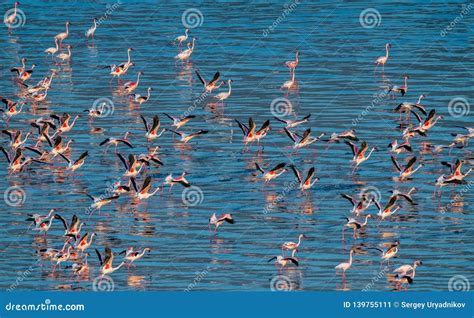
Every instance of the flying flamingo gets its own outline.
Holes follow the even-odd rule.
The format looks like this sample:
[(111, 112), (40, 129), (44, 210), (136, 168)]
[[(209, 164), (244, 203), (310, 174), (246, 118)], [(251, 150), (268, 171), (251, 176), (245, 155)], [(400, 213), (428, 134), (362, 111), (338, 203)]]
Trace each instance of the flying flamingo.
[(114, 267), (113, 266), (113, 262), (114, 256), (110, 248), (111, 247), (106, 246), (104, 252), (104, 259), (97, 249), (95, 249), (95, 251), (98, 257), (101, 267), (100, 266), (100, 271), (102, 275), (102, 277), (105, 275), (110, 274), (118, 270), (126, 263), (122, 261), (118, 266)]

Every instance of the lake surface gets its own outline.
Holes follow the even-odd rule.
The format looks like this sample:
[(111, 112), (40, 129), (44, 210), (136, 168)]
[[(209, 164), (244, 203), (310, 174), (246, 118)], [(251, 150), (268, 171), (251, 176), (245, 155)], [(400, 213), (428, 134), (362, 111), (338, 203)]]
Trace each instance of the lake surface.
[[(90, 153), (84, 166), (71, 175), (60, 157), (55, 158), (52, 165), (33, 164), (23, 173), (8, 175), (6, 158), (0, 160), (0, 191), (19, 186), (25, 194), (22, 204), (13, 207), (2, 200), (0, 239), (0, 288), (8, 289), (20, 278), (15, 290), (92, 290), (100, 266), (93, 250), (110, 246), (115, 253), (130, 247), (151, 248), (151, 252), (136, 262), (136, 268), (123, 268), (110, 275), (115, 290), (176, 290), (269, 291), (275, 283), (296, 290), (394, 290), (387, 276), (397, 266), (423, 260), (409, 291), (447, 290), (451, 278), (473, 281), (473, 193), (471, 185), (445, 186), (440, 199), (432, 198), (436, 178), (449, 171), (440, 162), (472, 158), (472, 145), (438, 154), (420, 150), (428, 145), (449, 145), (453, 134), (466, 132), (457, 126), (472, 126), (472, 112), (454, 118), (447, 107), (454, 97), (472, 101), (474, 59), (472, 54), (473, 10), (451, 24), (461, 14), (463, 1), (434, 1), (427, 4), (406, 2), (395, 4), (379, 1), (351, 3), (336, 1), (279, 3), (219, 1), (209, 4), (134, 2), (108, 3), (100, 1), (64, 3), (21, 1), (27, 23), (9, 32), (4, 25), (0, 33), (0, 95), (16, 100), (21, 90), (10, 71), (24, 57), (37, 65), (28, 84), (35, 84), (52, 69), (59, 71), (44, 102), (27, 104), (26, 111), (9, 121), (9, 129), (30, 130), (29, 121), (55, 113), (82, 114), (65, 139), (73, 139), (71, 155), (74, 160), (87, 149)], [(186, 170), (192, 186), (188, 201), (183, 200), (183, 188), (179, 184), (142, 202), (127, 194), (89, 216), (86, 212), (91, 203), (85, 192), (98, 197), (125, 172), (112, 147), (105, 153), (99, 143), (108, 137), (120, 137), (129, 130), (134, 149), (119, 145), (122, 155), (145, 153), (158, 144), (163, 167), (150, 167), (138, 177), (139, 185), (148, 174), (154, 176), (153, 190), (170, 172), (177, 176)], [(74, 213), (87, 223), (82, 232), (97, 232), (89, 257), (90, 274), (76, 279), (67, 262), (53, 273), (50, 261), (38, 258), (36, 250), (47, 247), (62, 248), (64, 228), (57, 219), (46, 237), (28, 229), (27, 213), (46, 214), (51, 207), (69, 221)], [(412, 142), (414, 153), (425, 166), (408, 181), (399, 182), (386, 145), (401, 136), (399, 115), (391, 110), (403, 101), (414, 102), (425, 93), (424, 106), (444, 116), (430, 131), (427, 138), (415, 137)], [(352, 152), (346, 144), (318, 142), (294, 152), (290, 139), (282, 132), (283, 124), (273, 119), (271, 104), (276, 98), (287, 98), (292, 106), (289, 119), (311, 114), (310, 122), (293, 129), (301, 133), (311, 126), (314, 136), (355, 129), (359, 138), (379, 149), (351, 175)], [(346, 231), (345, 241), (341, 242), (341, 229), (352, 207), (340, 194), (356, 195), (369, 189), (386, 203), (392, 189), (407, 191), (412, 187), (418, 188), (413, 196), (418, 206), (400, 200), (401, 210), (378, 225), (379, 219), (371, 219), (364, 233), (354, 241), (351, 230)], [(162, 127), (171, 128), (163, 112), (178, 116), (189, 114), (197, 116), (180, 131), (210, 130), (185, 145), (169, 132), (152, 143), (146, 141), (140, 115), (150, 119), (158, 113)], [(154, 87), (149, 101), (139, 106), (117, 92), (117, 79), (112, 80), (105, 66), (127, 61), (127, 47), (133, 47), (132, 60), (135, 64), (124, 77), (124, 81), (135, 80), (137, 71), (145, 72), (135, 93), (146, 94), (147, 87)], [(295, 176), (290, 170), (266, 185), (255, 169), (255, 162), (268, 169), (281, 162), (292, 163), (305, 172), (314, 165), (319, 182), (304, 194), (294, 187)], [(197, 38), (194, 52), (187, 63), (174, 62), (179, 49), (172, 40), (183, 33), (182, 14), (191, 7), (200, 10), (189, 36)], [(222, 80), (233, 79), (232, 94), (223, 104), (202, 95), (203, 88), (193, 71), (198, 70), (207, 80), (220, 70)], [(234, 119), (246, 122), (251, 115), (258, 126), (270, 118), (272, 131), (261, 141), (263, 151), (254, 144), (244, 150), (243, 136)], [(69, 38), (63, 42), (73, 45), (71, 62), (58, 65), (42, 51), (54, 45), (53, 35), (64, 31), (65, 20), (71, 21)], [(284, 241), (295, 241), (302, 232), (306, 235), (298, 251), (299, 267), (290, 266), (280, 272), (267, 260), (279, 254)], [(284, 61), (293, 60), (296, 48), (301, 52), (296, 74), (298, 87), (288, 92), (279, 88), (290, 77)], [(381, 267), (379, 252), (370, 248), (398, 240), (401, 244), (397, 257)], [(91, 120), (85, 112), (101, 97), (113, 101), (113, 113)], [(222, 224), (216, 236), (208, 232), (208, 219), (214, 213), (232, 213), (236, 224)], [(389, 85), (401, 85), (405, 74), (410, 75), (408, 94), (391, 101), (384, 93)], [(360, 250), (344, 282), (333, 267), (347, 260), (351, 246)], [(393, 44), (384, 74), (374, 72), (374, 60), (385, 53), (385, 43)], [(91, 26), (93, 17), (102, 18), (94, 40), (86, 41), (83, 33)], [(375, 21), (360, 22), (361, 11), (371, 8), (376, 10)], [(1, 145), (8, 148), (9, 138), (4, 134)], [(7, 11), (13, 5), (3, 2), (0, 10)], [(226, 84), (212, 94), (228, 90)], [(397, 157), (401, 162), (410, 155), (402, 154)], [(377, 214), (375, 206), (364, 213)], [(117, 265), (123, 256), (115, 256)]]

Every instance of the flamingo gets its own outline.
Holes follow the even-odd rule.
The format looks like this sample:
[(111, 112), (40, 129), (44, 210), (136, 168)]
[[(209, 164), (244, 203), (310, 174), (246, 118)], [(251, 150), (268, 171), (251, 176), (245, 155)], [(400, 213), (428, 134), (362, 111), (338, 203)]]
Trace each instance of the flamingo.
[(262, 177), (266, 183), (270, 182), (271, 180), (275, 179), (285, 172), (287, 171), (286, 167), (285, 169), (286, 163), (280, 163), (276, 165), (273, 169), (267, 171), (261, 168), (259, 164), (255, 162), (256, 169), (262, 173)]
[(286, 67), (288, 67), (290, 69), (290, 73), (294, 72), (299, 62), (299, 52), (297, 49), (295, 55), (295, 60), (287, 61), (285, 63)]
[(298, 241), (297, 243), (289, 241), (288, 242), (284, 242), (281, 246), (282, 255), (284, 254), (283, 251), (285, 250), (297, 252), (299, 247), (301, 244), (301, 239), (307, 237), (303, 234), (300, 234), (298, 237)]
[(151, 126), (151, 128), (148, 124), (146, 118), (142, 115), (140, 116), (143, 122), (145, 129), (146, 132), (145, 137), (146, 137), (148, 141), (158, 138), (167, 130), (165, 129), (164, 129), (159, 133), (158, 134), (158, 130), (160, 126), (160, 120), (158, 116), (156, 114), (153, 118), (153, 122)]
[(290, 75), (292, 75), (291, 76), (290, 80), (287, 81), (282, 84), (281, 88), (284, 89), (290, 89), (294, 87), (296, 83), (295, 76), (295, 69), (293, 69), (293, 70)]
[(82, 252), (82, 253), (91, 246), (94, 236), (98, 235), (96, 233), (88, 234), (90, 233), (85, 233), (76, 243), (76, 249)]
[(188, 43), (187, 45), (187, 49), (185, 50), (184, 50), (175, 56), (175, 59), (178, 60), (184, 61), (188, 59), (190, 57), (194, 50), (195, 44), (195, 39), (194, 37), (192, 43)]
[(143, 72), (138, 72), (137, 74), (137, 78), (136, 82), (131, 81), (127, 82), (123, 85), (123, 89), (128, 93), (130, 93), (133, 91), (138, 87), (140, 79), (140, 76), (144, 74)]
[(152, 89), (151, 87), (148, 87), (147, 92), (147, 96), (143, 96), (139, 94), (131, 94), (129, 95), (132, 99), (135, 102), (141, 105), (142, 104), (148, 101), (150, 98), (151, 93)]
[(271, 261), (275, 260), (275, 266), (281, 265), (280, 266), (280, 270), (286, 267), (290, 264), (292, 264), (296, 266), (297, 268), (299, 265), (299, 264), (298, 260), (294, 257), (286, 257), (279, 255), (280, 256), (275, 256), (268, 260), (267, 262), (271, 262)]
[(300, 119), (294, 120), (284, 120), (276, 116), (273, 117), (278, 121), (282, 122), (282, 123), (286, 124), (286, 127), (284, 128), (288, 129), (293, 128), (304, 123), (310, 122), (309, 121), (310, 116), (311, 118), (311, 114), (309, 114), (304, 117)]
[(302, 148), (306, 146), (308, 146), (315, 142), (320, 140), (324, 135), (325, 137), (325, 133), (321, 133), (319, 137), (315, 137), (311, 136), (311, 128), (309, 128), (304, 132), (302, 136), (294, 132), (289, 131), (287, 128), (283, 128), (287, 136), (294, 142), (293, 147), (293, 149), (297, 149)]
[(98, 145), (102, 146), (107, 145), (105, 152), (107, 152), (108, 148), (112, 145), (115, 147), (115, 151), (117, 154), (117, 148), (120, 142), (126, 145), (130, 148), (133, 148), (133, 145), (128, 141), (128, 137), (131, 133), (132, 132), (126, 131), (123, 138), (119, 138), (109, 137), (107, 138)]
[(215, 73), (213, 78), (208, 82), (205, 80), (203, 78), (199, 73), (197, 70), (195, 72), (201, 82), (204, 87), (205, 91), (210, 93), (212, 90), (216, 89), (222, 85), (222, 81), (218, 86), (217, 83), (218, 82), (220, 77), (220, 73), (218, 72)]
[(179, 46), (183, 45), (182, 44), (182, 42), (186, 41), (188, 38), (189, 29), (187, 27), (185, 30), (185, 34), (183, 35), (181, 35), (175, 38), (175, 42), (178, 42)]
[(364, 223), (357, 220), (354, 218), (348, 218), (346, 217), (347, 222), (344, 226), (342, 231), (343, 239), (344, 241), (344, 230), (347, 228), (352, 228), (353, 230), (353, 238), (356, 239), (356, 234), (357, 230), (360, 230), (366, 226), (368, 222), (368, 219), (372, 217), (369, 213), (369, 215), (366, 215)]
[(353, 163), (354, 167), (352, 172), (354, 173), (354, 172), (360, 164), (368, 160), (373, 152), (374, 151), (378, 149), (374, 146), (367, 155), (367, 153), (368, 147), (369, 149), (368, 143), (364, 141), (364, 142), (361, 143), (360, 149), (353, 143), (349, 141), (345, 141), (346, 144), (350, 146), (354, 157), (351, 161)]
[(214, 212), (213, 215), (210, 217), (208, 227), (209, 225), (209, 231), (211, 231), (211, 226), (214, 225), (214, 233), (216, 233), (218, 228), (225, 222), (229, 223), (230, 224), (234, 224), (235, 222), (233, 218), (232, 214), (228, 214), (228, 213), (220, 215), (218, 218)]
[(97, 249), (95, 249), (95, 251), (98, 257), (101, 267), (100, 266), (100, 271), (102, 275), (102, 277), (105, 275), (110, 274), (118, 270), (126, 263), (122, 261), (118, 266), (114, 267), (113, 266), (114, 255), (113, 254), (110, 248), (111, 247), (106, 246), (104, 250), (104, 259)]
[(227, 80), (229, 89), (228, 92), (222, 92), (214, 96), (218, 101), (222, 101), (230, 97), (232, 88), (231, 87), (232, 80)]
[(400, 86), (392, 86), (389, 88), (387, 93), (392, 93), (392, 97), (394, 97), (393, 93), (400, 93), (402, 97), (405, 95), (408, 89), (408, 85), (407, 81), (409, 78), (408, 74), (407, 76), (406, 74), (404, 77), (404, 85)]
[(297, 169), (295, 165), (290, 165), (299, 183), (299, 188), (303, 191), (310, 189), (318, 180), (319, 182), (319, 178), (314, 178), (315, 172), (315, 168), (313, 167), (310, 168), (305, 179), (302, 178), (301, 172)]
[(92, 38), (90, 37), (94, 38), (94, 35), (97, 28), (97, 21), (95, 17), (93, 20), (93, 26), (90, 27), (85, 33), (86, 38)]
[(350, 255), (349, 262), (343, 262), (335, 266), (336, 272), (336, 274), (338, 270), (342, 270), (343, 279), (345, 278), (345, 274), (347, 270), (351, 268), (353, 260), (353, 255), (354, 251), (352, 248), (350, 251)]
[(72, 55), (71, 50), (72, 46), (71, 45), (67, 45), (67, 53), (62, 53), (57, 55), (56, 57), (60, 59), (64, 62), (66, 62), (70, 60)]
[(21, 4), (18, 1), (14, 3), (14, 9), (13, 13), (9, 15), (4, 17), (4, 25), (5, 23), (8, 27), (9, 32), (11, 29), (11, 25), (14, 24), (15, 21), (17, 17), (17, 7)]
[(386, 52), (385, 56), (381, 56), (376, 59), (374, 63), (376, 64), (374, 72), (376, 71), (378, 66), (381, 65), (382, 65), (382, 74), (384, 71), (384, 66), (388, 59), (389, 55), (389, 48), (391, 48), (391, 44), (389, 43), (388, 42), (385, 46)]
[(47, 50), (43, 51), (49, 55), (51, 55), (52, 60), (53, 59), (55, 55), (59, 50), (59, 46), (58, 41), (59, 41), (56, 37), (55, 39), (55, 47), (51, 47), (46, 49)]
[(131, 266), (133, 262), (143, 257), (147, 252), (151, 252), (151, 249), (149, 248), (144, 248), (141, 252), (137, 250), (136, 252), (133, 247), (131, 247), (119, 253), (119, 255), (124, 254), (126, 254), (125, 255), (124, 259), (130, 262), (126, 265), (129, 267)]
[(414, 169), (415, 162), (416, 164), (417, 157), (415, 156), (410, 159), (404, 169), (401, 168), (398, 162), (394, 156), (391, 156), (391, 159), (395, 167), (399, 172), (399, 180), (402, 181), (406, 180), (412, 176), (412, 175), (425, 165), (421, 164), (417, 166), (419, 167), (415, 168)]
[(181, 132), (176, 131), (171, 129), (166, 129), (166, 131), (169, 131), (180, 136), (180, 141), (186, 144), (187, 143), (192, 139), (200, 135), (206, 134), (210, 131), (206, 130), (200, 130), (194, 133), (189, 134)]
[(68, 167), (67, 169), (72, 171), (73, 172), (80, 168), (85, 162), (85, 160), (88, 155), (88, 151), (85, 151), (80, 155), (78, 159), (73, 162), (67, 157), (61, 153), (60, 156), (68, 163)]
[(176, 129), (176, 130), (180, 128), (186, 124), (192, 119), (196, 117), (195, 115), (190, 115), (180, 118), (174, 117), (166, 113), (162, 113), (166, 116), (173, 121), (172, 127), (173, 125)]
[(69, 33), (69, 27), (70, 23), (68, 20), (65, 25), (66, 25), (66, 31), (58, 34), (54, 37), (59, 41), (60, 45), (61, 49), (62, 47), (62, 43), (67, 37), (68, 39)]
[(142, 187), (139, 190), (138, 188), (134, 177), (131, 177), (131, 182), (136, 192), (136, 197), (140, 200), (147, 199), (157, 193), (162, 188), (158, 187), (152, 192), (149, 192), (150, 189), (152, 184), (152, 179), (149, 175), (143, 183)]

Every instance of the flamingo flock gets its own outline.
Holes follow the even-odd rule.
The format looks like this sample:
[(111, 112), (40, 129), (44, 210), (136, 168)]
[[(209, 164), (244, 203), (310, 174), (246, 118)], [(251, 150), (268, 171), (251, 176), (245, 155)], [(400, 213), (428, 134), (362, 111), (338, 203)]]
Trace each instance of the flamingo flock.
[[(73, 178), (87, 167), (92, 156), (114, 160), (122, 168), (112, 190), (101, 196), (83, 193), (89, 200), (88, 215), (83, 216), (75, 214), (68, 219), (62, 215), (60, 207), (28, 214), (26, 218), (28, 229), (37, 235), (46, 236), (53, 227), (64, 228), (63, 240), (54, 247), (44, 247), (36, 251), (39, 257), (52, 263), (52, 272), (69, 269), (77, 277), (84, 277), (89, 271), (88, 253), (94, 248), (100, 276), (110, 275), (124, 267), (136, 267), (136, 262), (142, 258), (155, 256), (149, 247), (134, 247), (112, 246), (118, 253), (112, 250), (111, 243), (103, 244), (102, 234), (97, 234), (89, 221), (91, 213), (99, 213), (98, 217), (110, 217), (101, 214), (108, 206), (130, 198), (136, 204), (146, 203), (164, 195), (164, 188), (171, 192), (176, 184), (182, 190), (192, 188), (196, 180), (191, 172), (179, 170), (160, 158), (160, 137), (165, 134), (172, 137), (175, 142), (193, 148), (198, 142), (203, 144), (217, 136), (209, 129), (188, 130), (189, 122), (203, 124), (197, 115), (161, 112), (157, 106), (152, 118), (139, 113), (136, 119), (140, 126), (140, 134), (123, 129), (122, 134), (105, 136), (102, 141), (86, 151), (78, 151), (73, 137), (78, 128), (103, 116), (106, 110), (103, 106), (90, 108), (71, 115), (58, 108), (47, 116), (39, 117), (32, 112), (33, 106), (41, 105), (49, 99), (48, 91), (54, 92), (61, 73), (75, 63), (75, 47), (67, 43), (77, 36), (75, 25), (66, 20), (63, 31), (53, 37), (54, 45), (41, 51), (57, 67), (42, 75), (37, 83), (32, 82), (41, 59), (34, 63), (23, 57), (18, 65), (11, 65), (12, 83), (19, 92), (14, 96), (0, 96), (4, 121), (2, 132), (5, 139), (0, 149), (3, 154), (7, 178), (53, 167)], [(263, 153), (275, 136), (282, 137), (291, 151), (309, 155), (316, 143), (345, 149), (347, 165), (338, 167), (352, 177), (363, 174), (380, 159), (392, 163), (393, 185), (410, 187), (403, 191), (394, 189), (384, 205), (383, 198), (364, 193), (356, 194), (341, 193), (342, 198), (348, 200), (352, 206), (347, 215), (341, 215), (342, 242), (346, 241), (344, 231), (350, 228), (354, 244), (365, 238), (368, 232), (376, 230), (384, 222), (397, 223), (397, 216), (404, 213), (405, 204), (417, 204), (415, 178), (419, 181), (425, 176), (419, 174), (436, 165), (446, 172), (429, 182), (434, 188), (434, 197), (440, 197), (442, 187), (465, 184), (472, 170), (468, 165), (468, 158), (456, 158), (451, 162), (425, 159), (413, 140), (428, 140), (436, 131), (436, 124), (444, 119), (439, 110), (428, 106), (429, 94), (419, 94), (417, 100), (410, 96), (410, 101), (396, 103), (393, 108), (401, 128), (399, 139), (387, 140), (387, 149), (382, 149), (359, 138), (355, 129), (340, 132), (324, 132), (309, 126), (314, 118), (311, 113), (295, 119), (282, 116), (274, 116), (259, 123), (252, 117), (235, 116), (231, 122), (242, 131), (242, 154), (257, 149), (257, 155)], [(306, 161), (296, 162), (284, 157), (266, 161), (254, 161), (248, 171), (249, 178), (265, 187), (275, 186), (288, 175), (297, 183), (297, 195), (308, 196), (315, 191), (320, 191), (320, 181), (332, 178), (316, 165), (306, 166)], [(151, 81), (145, 66), (136, 61), (134, 47), (120, 49), (124, 62), (101, 67), (103, 73), (111, 77), (109, 85), (117, 78), (116, 90), (133, 104), (144, 107), (159, 103), (150, 92), (160, 89), (142, 85)], [(393, 264), (404, 251), (399, 240), (358, 248), (354, 246), (346, 253), (349, 259), (333, 267), (337, 273), (341, 273), (345, 284), (346, 272), (355, 268), (362, 255), (377, 251), (381, 264)], [(225, 77), (225, 72), (217, 71), (209, 77), (199, 69), (194, 69), (191, 75), (202, 93), (225, 105), (234, 98), (232, 87), (234, 80)], [(269, 259), (280, 271), (293, 271), (304, 266), (305, 241), (313, 238), (302, 233), (295, 240), (274, 244), (282, 253)], [(211, 211), (205, 217), (211, 237), (217, 236), (219, 231), (233, 231), (240, 215), (237, 210), (230, 213), (224, 203), (221, 211)], [(178, 49), (174, 63), (187, 64), (195, 55), (197, 38), (187, 29), (172, 41)], [(417, 259), (410, 264), (400, 265), (392, 270), (395, 289), (414, 283), (416, 269), (424, 263)], [(283, 63), (289, 70), (290, 78), (278, 87), (287, 94), (298, 87), (295, 69), (304, 67), (306, 53), (296, 49), (294, 59)], [(465, 133), (452, 133), (452, 144), (438, 146), (437, 153), (446, 148), (465, 148), (474, 134), (474, 128), (462, 127)], [(403, 75), (403, 84), (389, 86), (386, 92), (393, 99), (408, 97), (409, 93), (417, 90), (413, 83), (408, 91), (409, 75)], [(90, 28), (81, 32), (83, 40), (100, 42), (100, 29), (95, 17)], [(375, 60), (375, 76), (380, 65), (383, 74), (390, 63), (388, 54), (393, 45), (386, 43), (384, 55)], [(166, 169), (171, 172), (161, 180), (149, 172), (153, 169)], [(138, 154), (133, 150), (144, 144), (150, 151)], [(17, 1), (13, 15), (4, 18), (6, 22), (15, 21)], [(31, 117), (29, 121), (19, 120), (23, 116)], [(122, 83), (127, 76), (133, 78)], [(376, 226), (373, 219), (379, 219)]]

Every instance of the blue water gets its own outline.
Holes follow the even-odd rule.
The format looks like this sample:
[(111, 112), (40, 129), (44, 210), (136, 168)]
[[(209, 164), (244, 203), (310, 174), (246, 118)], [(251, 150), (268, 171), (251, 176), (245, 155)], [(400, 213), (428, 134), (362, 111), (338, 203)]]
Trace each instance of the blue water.
[[(458, 117), (449, 116), (448, 104), (454, 97), (472, 101), (472, 10), (441, 35), (462, 12), (462, 1), (390, 4), (384, 1), (349, 3), (333, 1), (274, 4), (219, 1), (208, 4), (134, 2), (110, 3), (99, 1), (62, 3), (23, 1), (20, 6), (26, 17), (25, 24), (9, 32), (4, 25), (0, 33), (0, 94), (16, 100), (22, 91), (9, 69), (20, 64), (22, 56), (38, 65), (27, 84), (35, 84), (53, 69), (58, 71), (45, 102), (29, 103), (24, 112), (10, 120), (8, 129), (30, 130), (29, 121), (55, 113), (81, 114), (81, 118), (64, 139), (73, 139), (71, 155), (74, 160), (87, 149), (90, 155), (83, 167), (70, 176), (61, 157), (54, 159), (52, 165), (33, 164), (27, 171), (9, 176), (3, 155), (0, 164), (0, 191), (16, 185), (25, 192), (24, 202), (16, 207), (2, 203), (0, 287), (7, 289), (20, 277), (16, 290), (92, 290), (99, 265), (92, 248), (110, 247), (117, 253), (130, 246), (138, 248), (149, 247), (152, 252), (137, 262), (135, 268), (123, 268), (111, 275), (115, 290), (270, 290), (272, 280), (278, 273), (288, 278), (292, 290), (393, 290), (389, 275), (396, 266), (423, 260), (410, 291), (448, 290), (449, 279), (459, 274), (472, 281), (473, 192), (465, 185), (444, 187), (440, 200), (432, 198), (435, 178), (448, 171), (439, 162), (472, 158), (472, 145), (434, 155), (421, 147), (451, 143), (451, 133), (465, 133), (459, 126), (471, 126), (473, 113)], [(111, 147), (106, 155), (99, 143), (109, 136), (120, 137), (129, 130), (134, 149), (119, 145), (119, 153), (139, 155), (158, 145), (164, 166), (147, 168), (138, 178), (140, 184), (148, 174), (154, 176), (153, 188), (170, 173), (177, 175), (186, 170), (199, 204), (188, 205), (182, 200), (183, 188), (178, 185), (141, 203), (126, 194), (90, 217), (85, 213), (91, 202), (85, 193), (99, 197), (125, 170)], [(98, 233), (89, 254), (90, 273), (77, 279), (72, 274), (69, 261), (53, 273), (50, 261), (40, 259), (34, 251), (47, 247), (62, 247), (63, 225), (56, 220), (46, 237), (27, 230), (27, 213), (46, 214), (51, 207), (69, 220), (74, 213), (87, 223), (83, 231)], [(402, 101), (415, 102), (421, 93), (427, 96), (422, 104), (444, 116), (425, 138), (414, 137), (413, 150), (425, 167), (406, 182), (397, 182), (386, 144), (400, 137), (399, 115), (390, 111)], [(310, 126), (314, 135), (355, 129), (359, 138), (380, 149), (352, 175), (350, 148), (342, 143), (329, 145), (321, 141), (295, 152), (280, 123), (272, 118), (271, 101), (285, 97), (293, 104), (290, 119), (312, 113), (310, 122), (295, 129), (301, 133)], [(353, 195), (375, 186), (385, 204), (392, 189), (406, 191), (416, 186), (414, 207), (401, 200), (402, 209), (386, 221), (370, 220), (364, 235), (354, 241), (348, 229), (345, 242), (341, 242), (341, 229), (352, 206), (339, 195), (344, 192)], [(180, 131), (210, 130), (185, 145), (169, 132), (150, 144), (146, 141), (140, 115), (150, 118), (160, 114), (162, 128), (171, 126), (163, 111), (178, 117), (185, 113), (197, 116)], [(320, 180), (306, 195), (290, 188), (295, 176), (289, 171), (267, 185), (258, 177), (254, 162), (268, 168), (280, 162), (293, 163), (305, 172), (313, 165)], [(127, 73), (123, 81), (135, 80), (137, 71), (145, 72), (135, 93), (146, 94), (147, 87), (153, 87), (150, 101), (139, 106), (117, 92), (117, 79), (112, 80), (105, 66), (125, 62), (127, 47), (133, 47), (132, 60), (135, 64)], [(180, 17), (189, 8), (199, 9), (201, 25), (190, 30), (190, 37), (197, 37), (195, 50), (188, 63), (174, 62), (179, 49), (172, 40), (185, 32)], [(201, 98), (202, 86), (193, 71), (198, 70), (207, 79), (220, 70), (222, 80), (233, 79), (232, 96), (223, 103)], [(242, 134), (234, 119), (246, 122), (250, 115), (259, 126), (270, 118), (272, 130), (262, 141), (263, 151), (254, 144), (244, 150)], [(297, 253), (301, 265), (278, 272), (268, 259), (279, 254), (282, 242), (295, 241), (300, 233), (307, 235)], [(70, 36), (64, 42), (72, 45), (72, 60), (58, 65), (42, 51), (54, 45), (53, 35), (64, 31), (65, 20), (71, 21)], [(400, 240), (400, 251), (385, 271), (380, 265), (380, 253), (367, 248)], [(287, 93), (279, 88), (290, 76), (283, 62), (293, 59), (296, 48), (301, 52), (296, 75), (298, 88)], [(99, 97), (112, 100), (115, 110), (107, 117), (90, 119), (85, 112)], [(391, 85), (402, 85), (404, 74), (410, 75), (408, 95), (393, 100), (377, 97)], [(217, 235), (209, 234), (207, 221), (213, 213), (232, 213), (236, 224), (222, 224)], [(351, 246), (362, 249), (344, 280), (333, 271), (337, 264), (347, 260)], [(385, 43), (393, 44), (384, 74), (374, 72), (373, 60), (385, 53)], [(381, 14), (373, 27), (363, 28), (358, 16), (369, 7)], [(87, 41), (83, 33), (91, 26), (93, 17), (103, 18), (94, 39)], [(3, 13), (13, 6), (3, 1), (0, 7)], [(8, 136), (2, 136), (2, 146), (8, 147)], [(365, 213), (376, 214), (374, 206)], [(216, 92), (227, 91), (226, 84)], [(400, 162), (409, 156), (398, 155)]]

